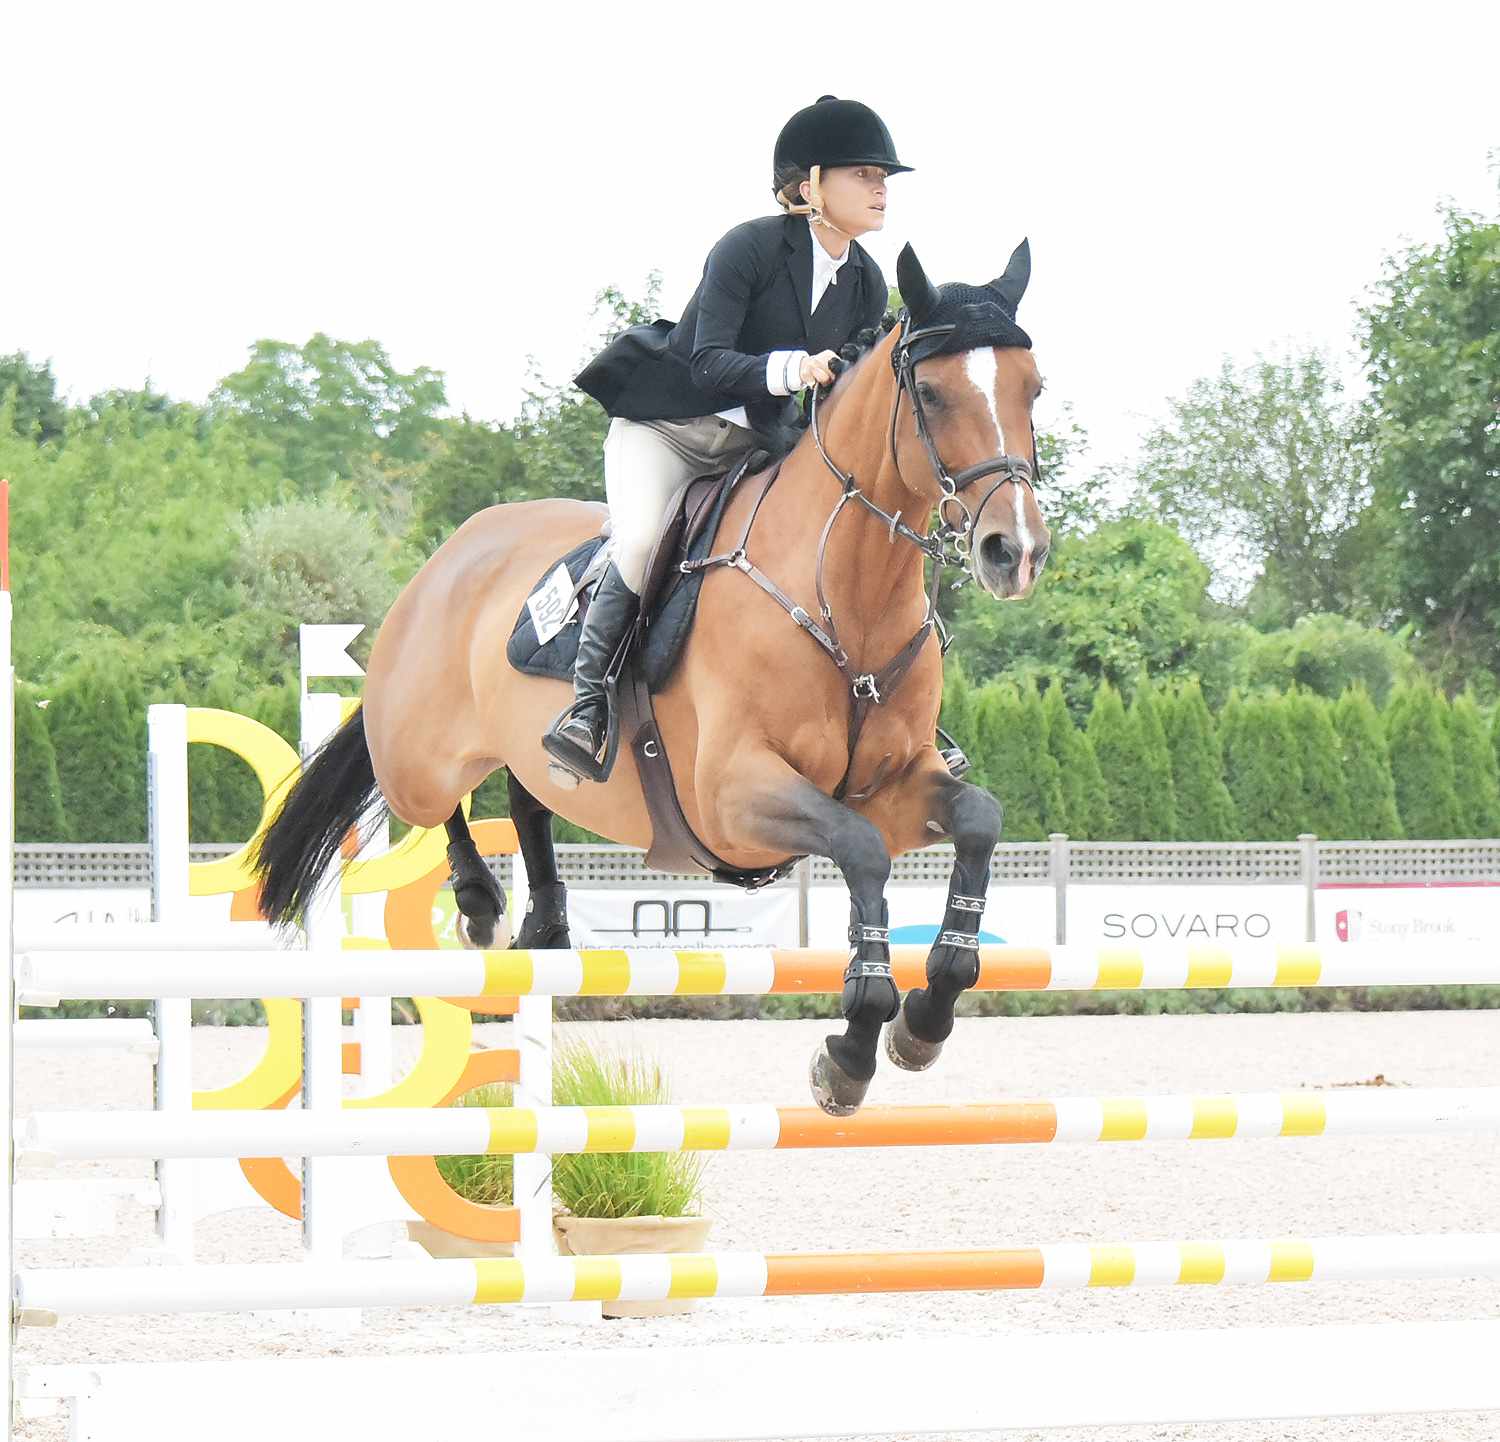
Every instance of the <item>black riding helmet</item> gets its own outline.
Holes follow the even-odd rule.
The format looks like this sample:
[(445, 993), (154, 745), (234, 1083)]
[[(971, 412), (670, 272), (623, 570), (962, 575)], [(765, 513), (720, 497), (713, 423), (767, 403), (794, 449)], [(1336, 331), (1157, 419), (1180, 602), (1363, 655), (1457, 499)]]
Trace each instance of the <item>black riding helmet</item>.
[(898, 161), (890, 134), (880, 117), (869, 107), (857, 101), (826, 95), (793, 115), (778, 135), (773, 158), (773, 179), (792, 166), (809, 172), (816, 165), (826, 168), (863, 164), (881, 165), (890, 175), (912, 170)]

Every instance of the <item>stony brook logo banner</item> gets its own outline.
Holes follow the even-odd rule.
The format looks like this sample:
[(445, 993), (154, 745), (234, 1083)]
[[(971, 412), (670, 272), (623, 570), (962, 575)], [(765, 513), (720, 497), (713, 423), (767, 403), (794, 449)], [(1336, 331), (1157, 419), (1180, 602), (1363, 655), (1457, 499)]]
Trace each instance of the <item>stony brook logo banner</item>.
[(1462, 883), (1341, 885), (1320, 887), (1314, 899), (1319, 940), (1355, 943), (1488, 942), (1500, 931), (1500, 883)]

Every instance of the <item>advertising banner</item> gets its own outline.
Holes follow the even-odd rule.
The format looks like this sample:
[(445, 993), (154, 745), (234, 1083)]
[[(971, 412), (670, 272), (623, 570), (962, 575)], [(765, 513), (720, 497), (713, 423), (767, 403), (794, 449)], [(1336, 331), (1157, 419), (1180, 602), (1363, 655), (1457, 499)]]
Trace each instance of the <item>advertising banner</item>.
[[(997, 886), (990, 889), (980, 931), (981, 941), (990, 944), (1048, 945), (1055, 939), (1055, 896), (1050, 886)], [(947, 894), (946, 886), (894, 885), (887, 889), (892, 944), (927, 944), (936, 938), (944, 917)], [(811, 889), (809, 901), (809, 945), (816, 948), (846, 949), (850, 907), (848, 894), (842, 887), (818, 886)]]
[(1389, 884), (1323, 886), (1314, 895), (1318, 937), (1321, 942), (1369, 943), (1483, 942), (1493, 938), (1500, 927), (1500, 884), (1491, 883)]
[(731, 886), (676, 885), (648, 880), (640, 886), (590, 889), (569, 887), (568, 894), (570, 933), (574, 948), (664, 947), (669, 948), (725, 948), (739, 946), (797, 947), (799, 939), (799, 894), (796, 886), (778, 886), (752, 894)]
[(1067, 940), (1070, 944), (1203, 943), (1255, 940), (1298, 942), (1306, 940), (1305, 893), (1301, 885), (1221, 885), (1142, 884), (1136, 885), (1070, 885), (1067, 894)]
[[(76, 887), (36, 888), (26, 887), (15, 891), (15, 923), (18, 929), (73, 925), (94, 926), (148, 923), (151, 919), (151, 892), (147, 887)], [(206, 924), (224, 923), (230, 920), (230, 896), (190, 897), (188, 905), (190, 916)]]
[(151, 909), (150, 888), (68, 887), (26, 888), (15, 890), (15, 923), (17, 928), (39, 928), (57, 925), (82, 925), (91, 926), (149, 922)]

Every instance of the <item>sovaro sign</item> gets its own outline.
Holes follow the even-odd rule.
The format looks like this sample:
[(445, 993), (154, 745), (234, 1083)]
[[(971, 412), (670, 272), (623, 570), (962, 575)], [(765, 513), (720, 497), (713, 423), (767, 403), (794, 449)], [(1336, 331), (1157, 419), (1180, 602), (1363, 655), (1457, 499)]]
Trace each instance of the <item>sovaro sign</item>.
[(1302, 939), (1305, 929), (1305, 891), (1298, 885), (1070, 885), (1067, 894), (1067, 938), (1070, 943), (1192, 942), (1219, 942)]

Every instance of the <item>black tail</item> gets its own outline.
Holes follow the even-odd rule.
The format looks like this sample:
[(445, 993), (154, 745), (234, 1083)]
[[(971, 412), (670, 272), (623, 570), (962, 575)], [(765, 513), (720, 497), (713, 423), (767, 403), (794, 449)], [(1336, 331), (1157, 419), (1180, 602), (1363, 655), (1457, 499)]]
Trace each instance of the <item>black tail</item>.
[(300, 922), (349, 830), (383, 808), (367, 744), (361, 707), (312, 755), (259, 843), (252, 865), (261, 882), (260, 913), (275, 926)]

